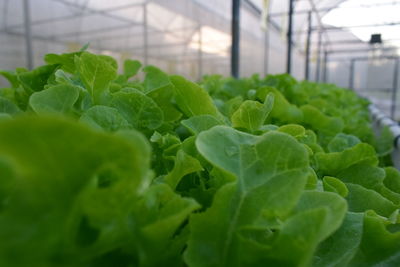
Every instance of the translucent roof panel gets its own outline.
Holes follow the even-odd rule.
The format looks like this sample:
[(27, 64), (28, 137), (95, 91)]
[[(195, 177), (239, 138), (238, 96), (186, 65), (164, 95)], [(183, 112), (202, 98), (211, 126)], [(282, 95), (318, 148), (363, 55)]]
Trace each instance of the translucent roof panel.
[[(231, 44), (230, 26), (231, 18), (231, 1), (203, 0), (46, 0), (29, 1), (30, 25), (32, 42), (33, 66), (41, 65), (44, 54), (51, 52), (65, 52), (76, 51), (86, 43), (90, 43), (89, 50), (94, 52), (112, 55), (122, 62), (125, 58), (135, 58), (146, 64), (154, 64), (171, 73), (179, 73), (195, 79), (200, 78), (202, 74), (215, 73), (229, 74), (229, 56)], [(28, 62), (25, 29), (23, 0), (0, 0), (0, 69), (10, 69), (20, 66), (29, 66)], [(243, 28), (246, 32), (253, 30)], [(257, 23), (259, 18), (254, 18)]]
[[(223, 72), (229, 74), (231, 30), (231, 0), (42, 0), (30, 1), (31, 26), (32, 36), (34, 40), (34, 54), (38, 54), (35, 65), (40, 63), (40, 56), (46, 52), (56, 49), (69, 51), (89, 42), (90, 48), (101, 53), (119, 53), (127, 57), (137, 57), (142, 60), (146, 51), (151, 63), (160, 64), (160, 59), (167, 61), (197, 60), (201, 58), (209, 60), (223, 61), (223, 66), (228, 68)], [(370, 32), (381, 32), (386, 48), (400, 43), (398, 35), (399, 29), (396, 25), (382, 28), (354, 27), (370, 23), (397, 23), (395, 14), (400, 14), (398, 8), (400, 0), (295, 0), (294, 4), (293, 33), (295, 63), (303, 65), (308, 23), (308, 13), (312, 12), (312, 28), (311, 45), (312, 63), (317, 63), (318, 31), (322, 31), (322, 51), (332, 52), (330, 57), (345, 57), (349, 55), (361, 54), (371, 48), (368, 43)], [(268, 64), (274, 67), (268, 69), (273, 72), (285, 72), (285, 64), (288, 21), (288, 0), (241, 0), (241, 62), (247, 62), (242, 68), (243, 75), (256, 71), (261, 72), (266, 70)], [(24, 18), (22, 0), (0, 0), (0, 34), (4, 34), (1, 40), (4, 52), (2, 56), (12, 58), (5, 50), (14, 49), (11, 44), (20, 39), (18, 56), (24, 55)], [(269, 26), (267, 32), (262, 30), (261, 13), (267, 2), (269, 3)], [(248, 5), (254, 6), (259, 12), (254, 12)], [(371, 14), (372, 5), (378, 14)], [(360, 10), (365, 10), (365, 14), (361, 16)], [(302, 67), (294, 66), (301, 72)], [(144, 9), (147, 14), (145, 23)], [(353, 20), (348, 22), (346, 16)], [(269, 63), (263, 64), (264, 59)]]
[(393, 0), (389, 1), (381, 0), (348, 0), (343, 2), (336, 8), (331, 11), (323, 17), (323, 23), (329, 25), (337, 27), (345, 27), (358, 38), (363, 41), (366, 42), (370, 40), (371, 34), (380, 33), (384, 41), (397, 41), (397, 45), (400, 38), (400, 20), (399, 16), (400, 12), (400, 0)]

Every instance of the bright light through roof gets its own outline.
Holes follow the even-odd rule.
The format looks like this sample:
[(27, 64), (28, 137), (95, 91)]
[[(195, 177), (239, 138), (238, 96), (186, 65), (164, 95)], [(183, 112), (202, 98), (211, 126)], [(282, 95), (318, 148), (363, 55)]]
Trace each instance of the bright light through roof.
[[(201, 47), (203, 52), (217, 55), (226, 57), (228, 55), (230, 44), (231, 44), (229, 35), (225, 33), (210, 27), (206, 26), (201, 26)], [(191, 41), (188, 46), (194, 49), (199, 49), (200, 32), (196, 32), (192, 37)]]
[[(346, 27), (366, 25), (393, 23), (400, 23), (400, 0), (348, 0), (345, 1), (322, 18), (323, 23), (329, 25), (337, 27)], [(400, 35), (400, 25), (391, 25), (393, 26), (367, 27), (359, 27), (349, 28), (350, 32), (363, 41), (369, 41), (371, 34), (377, 33), (381, 33), (383, 41), (387, 40), (391, 44), (399, 45)]]

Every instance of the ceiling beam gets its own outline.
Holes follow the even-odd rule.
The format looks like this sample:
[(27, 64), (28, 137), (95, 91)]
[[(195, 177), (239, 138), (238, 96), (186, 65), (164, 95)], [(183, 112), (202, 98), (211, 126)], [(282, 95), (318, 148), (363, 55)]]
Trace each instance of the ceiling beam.
[(330, 55), (331, 54), (348, 53), (363, 53), (372, 51), (376, 50), (381, 51), (390, 51), (397, 50), (400, 48), (394, 47), (385, 47), (377, 49), (372, 48), (362, 49), (348, 49), (332, 50), (328, 51)]
[[(347, 26), (337, 27), (332, 26), (324, 27), (325, 32), (326, 31), (341, 31), (346, 29), (359, 28), (377, 27), (394, 26), (399, 26), (400, 24), (400, 22), (393, 22), (391, 23), (376, 24), (362, 25)], [(305, 30), (295, 31), (296, 34), (305, 34), (308, 32)], [(317, 31), (318, 29), (318, 27), (313, 27), (312, 29), (313, 31)]]
[[(376, 7), (387, 6), (400, 5), (400, 2), (395, 2), (397, 3), (390, 3), (372, 4), (368, 4), (362, 5), (359, 7), (368, 8), (372, 8)], [(328, 12), (334, 9), (351, 9), (360, 8), (358, 7), (343, 7), (333, 6), (331, 7), (318, 9), (318, 12)], [(283, 16), (287, 15), (287, 12), (274, 12), (276, 13), (272, 13), (268, 16), (275, 17)], [(307, 14), (310, 10), (311, 9), (306, 9), (302, 10), (299, 10), (294, 13), (294, 15), (303, 15)], [(305, 1), (307, 0), (303, 0)]]
[[(103, 10), (89, 9), (80, 5), (75, 4), (67, 2), (60, 0), (52, 0), (64, 4), (70, 5), (72, 4), (74, 8), (80, 8), (86, 11), (82, 12), (73, 14), (54, 18), (49, 18), (40, 20), (32, 21), (31, 26), (41, 25), (56, 22), (69, 20), (77, 18), (81, 18), (87, 16), (98, 14), (105, 16), (110, 17), (108, 12), (111, 12), (142, 5), (137, 3), (120, 6), (114, 8), (110, 8), (105, 11)], [(134, 25), (140, 25), (140, 23), (118, 16), (112, 14), (112, 18), (119, 20), (119, 21), (128, 22)], [(16, 24), (12, 25), (8, 25), (5, 29), (1, 29), (2, 31), (7, 30), (12, 30), (21, 28), (25, 25), (22, 24)]]

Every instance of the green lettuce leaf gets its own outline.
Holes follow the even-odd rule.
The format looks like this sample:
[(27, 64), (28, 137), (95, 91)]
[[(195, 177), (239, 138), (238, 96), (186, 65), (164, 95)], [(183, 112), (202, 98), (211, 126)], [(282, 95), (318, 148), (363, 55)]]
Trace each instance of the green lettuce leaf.
[(110, 252), (135, 241), (128, 218), (140, 190), (149, 177), (149, 159), (143, 152), (142, 148), (149, 145), (138, 140), (134, 144), (121, 137), (93, 131), (75, 122), (55, 117), (32, 117), (23, 116), (15, 119), (0, 122), (0, 159), (7, 164), (0, 164), (0, 173), (7, 175), (7, 181), (15, 186), (1, 186), (1, 199), (8, 199), (2, 206), (0, 213), (0, 238), (8, 241), (0, 243), (0, 266), (88, 266), (90, 261), (102, 253)]
[(79, 89), (75, 86), (64, 84), (49, 87), (45, 90), (38, 92), (32, 94), (29, 99), (29, 104), (32, 109), (37, 113), (70, 113), (72, 110), (75, 103), (78, 99), (79, 95)]
[(240, 106), (233, 114), (231, 118), (232, 123), (234, 127), (239, 128), (243, 128), (249, 130), (250, 132), (254, 132), (258, 130), (264, 123), (267, 118), (273, 107), (274, 98), (273, 94), (270, 93), (266, 98), (263, 104), (256, 101), (248, 100), (244, 101)]
[(101, 55), (95, 55), (88, 52), (83, 52), (80, 57), (75, 57), (75, 63), (79, 76), (92, 98), (94, 104), (102, 104), (105, 100), (106, 95), (108, 92), (111, 81), (117, 77), (117, 65), (116, 61), (112, 58), (107, 56)]
[(161, 126), (163, 122), (164, 118), (163, 112), (153, 100), (138, 90), (131, 88), (130, 92), (119, 92), (114, 94), (111, 102), (111, 106), (117, 109), (126, 120), (137, 129), (146, 129), (146, 128), (154, 130)]
[(132, 127), (122, 116), (117, 109), (105, 106), (97, 105), (92, 107), (82, 114), (79, 120), (84, 123), (96, 129), (99, 129), (107, 131), (111, 131), (111, 132), (124, 129), (128, 129)]
[[(295, 206), (300, 197), (307, 180), (307, 171), (308, 159), (306, 150), (291, 137), (283, 133), (271, 132), (259, 137), (246, 134), (224, 126), (217, 126), (200, 134), (195, 142), (200, 153), (212, 164), (229, 172), (236, 176), (237, 182), (227, 184), (218, 191), (211, 206), (206, 212), (192, 216), (190, 220), (191, 233), (185, 257), (186, 262), (191, 266), (241, 266), (241, 252), (240, 232), (243, 227), (254, 225), (261, 216), (272, 222), (278, 218), (284, 219)], [(286, 195), (284, 199), (277, 197), (282, 194)]]
[(205, 90), (196, 84), (191, 82), (180, 76), (175, 75), (169, 77), (174, 87), (175, 96), (176, 102), (181, 111), (188, 117), (199, 115), (206, 115), (206, 114), (214, 116), (218, 118), (220, 115), (212, 100)]

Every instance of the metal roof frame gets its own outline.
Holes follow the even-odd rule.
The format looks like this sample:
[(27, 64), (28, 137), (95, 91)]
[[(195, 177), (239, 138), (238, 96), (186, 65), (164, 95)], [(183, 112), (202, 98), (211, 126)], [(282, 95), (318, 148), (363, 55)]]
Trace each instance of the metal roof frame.
[[(373, 7), (388, 6), (392, 6), (395, 4), (391, 3), (382, 3), (380, 4), (367, 4), (362, 6), (365, 7)], [(336, 8), (339, 8), (336, 6), (332, 6), (332, 7), (316, 9), (316, 11), (320, 13), (324, 12), (328, 12)], [(287, 12), (277, 12), (276, 13), (272, 13), (268, 16), (274, 17), (285, 16), (287, 15)], [(294, 12), (294, 16), (295, 15), (307, 14), (310, 10), (308, 9), (304, 9), (306, 10), (299, 10)], [(356, 8), (354, 7), (346, 7), (346, 9), (349, 8), (347, 9)], [(397, 6), (397, 4), (400, 5), (400, 3), (395, 3)], [(297, 0), (296, 2), (300, 2), (301, 1)], [(308, 0), (303, 0), (306, 1), (310, 1)], [(340, 8), (343, 9), (344, 7)]]
[[(184, 43), (161, 44), (155, 45), (149, 43), (148, 34), (170, 34), (175, 35), (176, 31), (189, 31), (198, 30), (198, 26), (188, 27), (170, 30), (162, 30), (154, 28), (149, 29), (147, 22), (147, 0), (140, 3), (135, 3), (119, 6), (105, 10), (99, 9), (95, 9), (82, 5), (63, 0), (51, 0), (60, 3), (66, 6), (72, 7), (78, 10), (85, 10), (82, 12), (73, 14), (49, 19), (45, 19), (34, 21), (31, 20), (29, 4), (25, 3), (30, 0), (23, 0), (24, 8), (24, 19), (23, 24), (6, 25), (3, 29), (0, 29), (0, 33), (3, 33), (12, 35), (25, 37), (27, 54), (27, 66), (29, 70), (33, 67), (33, 63), (32, 54), (33, 56), (32, 40), (49, 41), (62, 44), (66, 42), (65, 38), (73, 38), (78, 36), (103, 33), (126, 28), (138, 27), (142, 27), (142, 31), (132, 35), (143, 35), (143, 47), (138, 47), (138, 46), (128, 49), (137, 50), (143, 50), (144, 58), (144, 64), (147, 64), (148, 52), (148, 48), (178, 46), (187, 45), (188, 40), (184, 40)], [(101, 15), (122, 22), (126, 23), (126, 24), (84, 31), (77, 31), (60, 34), (54, 34), (46, 36), (36, 34), (32, 34), (32, 26), (50, 24), (55, 22), (66, 21), (71, 19), (84, 17), (91, 15)], [(109, 13), (111, 12), (133, 7), (142, 8), (143, 11), (142, 23)], [(113, 39), (118, 37), (122, 38), (127, 36), (125, 35), (120, 35), (118, 36), (113, 36)], [(95, 49), (102, 49), (94, 44), (91, 46)], [(100, 38), (92, 40), (93, 44), (98, 40), (102, 40)], [(16, 31), (19, 29), (23, 30), (20, 32)], [(114, 49), (106, 49), (110, 50)]]
[[(46, 19), (34, 21), (31, 22), (31, 26), (39, 25), (72, 19), (79, 17), (83, 17), (96, 14), (100, 14), (105, 16), (109, 16), (112, 18), (126, 22), (132, 23), (135, 26), (136, 22), (117, 16), (108, 13), (111, 12), (121, 10), (128, 8), (134, 7), (136, 6), (141, 7), (145, 4), (141, 3), (134, 3), (136, 4), (131, 4), (120, 6), (113, 8), (107, 9), (107, 11), (103, 10), (98, 10), (85, 8), (85, 12), (73, 14), (65, 16)], [(68, 5), (78, 9), (83, 7), (83, 6), (75, 4), (70, 3), (66, 1), (60, 0), (53, 0), (53, 1)], [(11, 30), (16, 28), (20, 28), (24, 26), (23, 24), (15, 24), (6, 26), (5, 30)]]
[[(148, 25), (147, 20), (148, 13), (147, 8), (148, 0), (138, 3), (126, 4), (106, 9), (97, 9), (65, 0), (51, 0), (53, 1), (73, 8), (80, 12), (68, 15), (53, 18), (31, 21), (28, 4), (24, 9), (25, 19), (23, 24), (6, 25), (0, 32), (20, 36), (25, 36), (27, 51), (27, 56), (28, 68), (32, 67), (32, 48), (32, 40), (46, 40), (58, 43), (68, 42), (68, 38), (73, 38), (93, 34), (105, 33), (116, 30), (123, 29), (128, 29), (133, 27), (142, 28), (142, 30), (129, 35), (130, 37), (134, 36), (143, 35), (143, 46), (126, 47), (130, 50), (143, 51), (145, 64), (147, 63), (148, 53), (149, 49), (178, 46), (186, 46), (190, 40), (185, 40), (180, 36), (176, 36), (183, 41), (175, 43), (150, 44), (149, 35), (153, 36), (160, 34), (175, 34), (176, 31), (196, 31), (200, 29), (199, 25), (170, 30), (153, 28)], [(400, 25), (400, 22), (366, 25), (358, 25), (347, 27), (336, 27), (326, 26), (322, 24), (322, 14), (328, 12), (338, 6), (324, 7), (318, 7), (314, 0), (289, 0), (289, 4), (292, 3), (294, 7), (290, 15), (288, 12), (280, 12), (268, 14), (267, 23), (275, 30), (280, 32), (284, 29), (273, 20), (274, 17), (284, 16), (288, 16), (288, 20), (292, 20), (294, 16), (302, 14), (308, 14), (310, 18), (314, 15), (317, 19), (318, 26), (314, 26), (309, 20), (308, 29), (302, 30), (298, 30), (288, 29), (287, 36), (287, 44), (288, 50), (287, 63), (287, 71), (290, 72), (290, 54), (293, 47), (301, 54), (306, 55), (306, 67), (310, 64), (309, 60), (311, 51), (311, 47), (316, 45), (317, 55), (317, 74), (315, 79), (319, 81), (321, 62), (325, 63), (329, 54), (336, 54), (356, 51), (349, 49), (335, 49), (333, 46), (337, 44), (359, 45), (365, 43), (360, 40), (339, 40), (333, 41), (329, 39), (328, 32), (341, 31), (352, 28), (365, 27), (390, 26), (395, 26)], [(32, 33), (31, 26), (51, 24), (55, 22), (66, 21), (79, 17), (91, 16), (89, 15), (99, 15), (125, 23), (121, 25), (105, 27), (100, 29), (94, 29), (83, 31), (75, 31), (62, 34), (52, 34), (48, 36), (44, 36)], [(111, 12), (135, 7), (143, 9), (143, 17), (141, 22), (135, 21), (131, 19), (113, 14)], [(242, 2), (241, 7), (248, 10), (257, 16), (261, 15), (261, 10), (253, 4), (251, 0), (238, 0)], [(307, 38), (305, 38), (306, 48), (304, 49), (301, 43), (293, 41), (292, 34), (300, 35), (307, 34)], [(310, 9), (296, 10), (294, 3), (300, 3), (305, 2), (309, 3)], [(383, 3), (379, 4), (366, 5), (370, 7), (391, 5), (394, 3)], [(109, 36), (113, 39), (127, 38), (124, 34)], [(312, 34), (318, 31), (318, 42), (312, 41)], [(101, 38), (93, 39), (94, 48), (96, 48), (95, 42), (102, 40)], [(385, 50), (393, 50), (393, 48), (385, 48)], [(363, 51), (357, 48), (357, 52)], [(19, 32), (20, 29), (25, 31)]]

